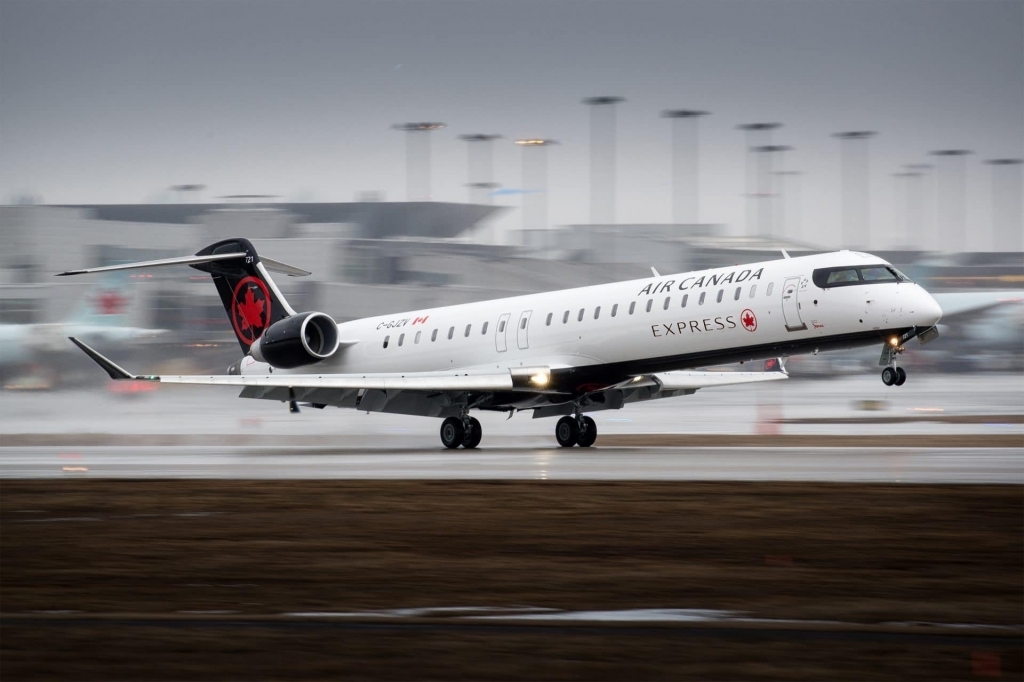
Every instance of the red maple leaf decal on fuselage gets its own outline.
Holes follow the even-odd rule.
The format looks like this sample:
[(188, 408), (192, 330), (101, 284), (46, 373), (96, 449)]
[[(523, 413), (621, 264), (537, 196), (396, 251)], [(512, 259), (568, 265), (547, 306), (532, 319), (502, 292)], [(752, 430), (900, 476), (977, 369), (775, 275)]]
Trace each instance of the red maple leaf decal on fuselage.
[(750, 309), (744, 309), (741, 314), (741, 323), (745, 329), (752, 332), (756, 330), (757, 326), (756, 318)]

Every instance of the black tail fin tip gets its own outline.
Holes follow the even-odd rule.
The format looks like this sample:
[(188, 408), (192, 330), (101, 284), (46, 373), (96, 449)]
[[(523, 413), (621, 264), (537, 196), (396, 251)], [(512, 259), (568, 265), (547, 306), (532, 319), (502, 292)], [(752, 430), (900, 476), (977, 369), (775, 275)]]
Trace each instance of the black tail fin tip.
[(249, 239), (236, 238), (221, 241), (206, 247), (195, 255), (200, 256), (241, 252), (245, 255), (236, 259), (190, 265), (195, 269), (210, 273), (232, 325), (243, 352), (248, 353), (250, 347), (270, 325), (289, 316), (290, 307), (280, 298), (276, 287), (264, 268), (258, 267), (261, 261)]

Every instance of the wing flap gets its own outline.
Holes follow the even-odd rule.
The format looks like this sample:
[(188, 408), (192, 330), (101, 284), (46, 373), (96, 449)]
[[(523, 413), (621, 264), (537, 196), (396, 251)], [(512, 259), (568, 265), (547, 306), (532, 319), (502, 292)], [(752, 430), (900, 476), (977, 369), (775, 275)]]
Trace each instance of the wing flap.
[(662, 390), (694, 390), (705, 388), (780, 380), (788, 379), (788, 374), (779, 371), (759, 372), (680, 372), (656, 373), (653, 377), (660, 385)]

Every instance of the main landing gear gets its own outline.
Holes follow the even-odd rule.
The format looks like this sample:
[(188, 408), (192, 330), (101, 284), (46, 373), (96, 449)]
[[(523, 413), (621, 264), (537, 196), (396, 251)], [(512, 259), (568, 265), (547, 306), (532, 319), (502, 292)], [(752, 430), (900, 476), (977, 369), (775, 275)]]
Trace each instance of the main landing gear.
[(572, 416), (564, 416), (557, 422), (555, 431), (556, 439), (559, 445), (568, 448), (577, 445), (581, 447), (590, 447), (596, 441), (597, 429), (595, 421), (590, 417), (577, 414)]
[(475, 449), (482, 440), (482, 428), (480, 422), (475, 418), (466, 415), (462, 417), (449, 417), (443, 421), (440, 430), (440, 435), (442, 443), (446, 448), (455, 449), (461, 446), (467, 449)]
[(882, 372), (881, 376), (883, 383), (887, 386), (902, 386), (905, 382), (907, 378), (907, 372), (902, 368), (897, 366), (896, 362), (897, 356), (903, 353), (905, 349), (899, 342), (899, 340), (894, 336), (883, 348), (880, 364), (886, 365)]

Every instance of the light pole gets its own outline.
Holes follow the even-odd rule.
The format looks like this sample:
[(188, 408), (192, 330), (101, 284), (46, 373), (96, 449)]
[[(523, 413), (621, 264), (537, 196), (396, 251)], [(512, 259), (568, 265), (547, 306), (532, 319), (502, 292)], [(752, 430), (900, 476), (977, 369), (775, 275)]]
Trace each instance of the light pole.
[(759, 122), (737, 125), (737, 129), (745, 132), (745, 165), (746, 169), (744, 194), (745, 200), (745, 228), (747, 236), (752, 236), (756, 233), (755, 223), (757, 210), (759, 206), (758, 197), (766, 185), (770, 183), (770, 179), (757, 176), (756, 165), (753, 151), (755, 147), (770, 145), (772, 131), (781, 127), (782, 123), (766, 122)]
[(841, 145), (842, 221), (842, 230), (841, 243), (843, 247), (849, 248), (855, 245), (868, 248), (871, 242), (870, 213), (870, 202), (868, 140), (878, 134), (872, 131), (845, 131), (832, 135), (840, 140)]
[(513, 143), (522, 148), (523, 196), (523, 207), (522, 207), (524, 238), (526, 229), (547, 229), (547, 147), (559, 144), (556, 140), (541, 138), (516, 139)]
[[(792, 170), (784, 170), (773, 173), (777, 179), (777, 223), (779, 227), (780, 238), (784, 241), (788, 239), (795, 241), (801, 241), (801, 227), (800, 223), (801, 211), (800, 177), (804, 174), (800, 171)], [(791, 204), (793, 210), (788, 212), (784, 209), (788, 199)], [(790, 216), (788, 224), (786, 216)]]
[(902, 166), (908, 170), (919, 175), (907, 178), (908, 184), (908, 239), (911, 246), (917, 244), (921, 250), (937, 250), (938, 241), (935, 227), (929, 228), (931, 224), (928, 209), (929, 205), (923, 200), (926, 193), (925, 183), (933, 176), (934, 165), (925, 163), (909, 163)]
[(446, 127), (445, 123), (435, 122), (409, 122), (393, 125), (391, 129), (406, 132), (406, 145), (407, 201), (432, 201), (430, 132)]
[(710, 112), (694, 110), (677, 109), (662, 111), (662, 117), (671, 119), (672, 149), (672, 219), (675, 224), (700, 223), (699, 206), (699, 150), (698, 119)]
[(459, 139), (467, 142), (467, 186), (469, 190), (469, 202), (477, 204), (491, 204), (491, 192), (500, 185), (493, 181), (493, 141), (503, 136), (496, 134), (459, 134)]
[(617, 104), (626, 100), (622, 96), (596, 96), (584, 98), (581, 102), (590, 107), (590, 131), (591, 163), (590, 180), (591, 222), (608, 224), (615, 223), (616, 195), (616, 126), (615, 109)]
[(1017, 158), (1004, 158), (985, 161), (992, 167), (991, 181), (992, 185), (992, 221), (993, 239), (996, 250), (1020, 253), (1024, 248), (1024, 224), (1022, 224), (1022, 164), (1024, 160)]
[(966, 156), (974, 152), (964, 149), (942, 149), (930, 153), (938, 158), (937, 179), (937, 196), (936, 200), (939, 248), (954, 251), (960, 251), (964, 248), (967, 229), (966, 220)]
[(758, 236), (773, 242), (776, 237), (772, 219), (774, 207), (773, 200), (776, 196), (773, 191), (772, 182), (774, 175), (774, 157), (793, 149), (786, 145), (763, 145), (753, 147), (751, 151), (757, 154), (758, 196)]

